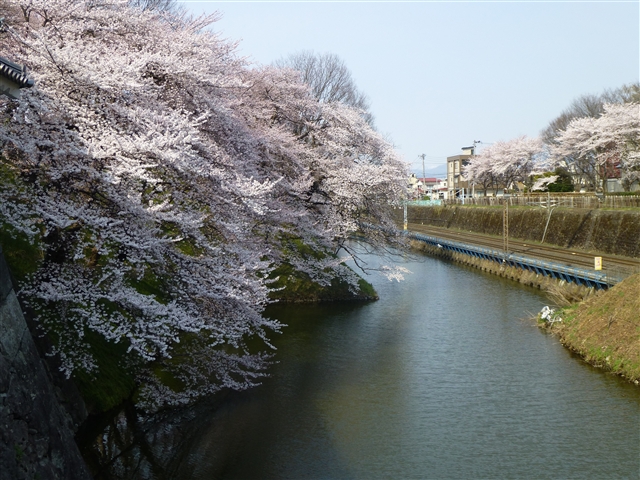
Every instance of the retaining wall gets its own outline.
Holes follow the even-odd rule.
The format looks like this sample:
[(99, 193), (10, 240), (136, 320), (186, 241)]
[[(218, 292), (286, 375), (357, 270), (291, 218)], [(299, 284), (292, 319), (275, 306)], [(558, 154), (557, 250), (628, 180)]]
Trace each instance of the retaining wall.
[(453, 261), (481, 270), (485, 272), (518, 282), (528, 286), (540, 289), (544, 291), (555, 290), (560, 290), (567, 297), (572, 297), (580, 299), (585, 298), (595, 292), (594, 288), (566, 281), (530, 271), (496, 262), (438, 248), (418, 240), (412, 240), (411, 244), (413, 248), (438, 257)]
[[(545, 239), (546, 243), (568, 248), (578, 248), (583, 250), (634, 257), (640, 257), (640, 212), (633, 210), (590, 210), (557, 208), (552, 212)], [(407, 213), (409, 222), (497, 235), (503, 235), (503, 207), (466, 207), (454, 206), (432, 207), (416, 207), (408, 206)], [(509, 208), (509, 237), (532, 241), (541, 241), (548, 215), (547, 209), (526, 207)]]
[(48, 374), (48, 368), (41, 360), (17, 299), (4, 258), (0, 249), (0, 476), (3, 480), (40, 479), (91, 479), (74, 439), (75, 421), (61, 405), (57, 397), (57, 388)]

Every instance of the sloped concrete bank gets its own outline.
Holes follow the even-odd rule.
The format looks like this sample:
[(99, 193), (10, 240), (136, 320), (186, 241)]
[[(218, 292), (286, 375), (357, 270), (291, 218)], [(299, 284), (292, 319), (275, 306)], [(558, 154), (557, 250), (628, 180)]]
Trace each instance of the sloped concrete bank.
[(41, 360), (17, 299), (4, 258), (0, 249), (0, 475), (3, 480), (35, 479), (86, 479), (91, 478), (74, 439), (74, 433), (78, 423), (78, 413), (72, 415), (60, 403), (58, 396), (70, 398), (68, 391), (63, 393), (53, 381), (46, 366)]
[[(568, 248), (577, 248), (590, 251), (633, 257), (640, 257), (640, 212), (636, 210), (604, 210), (600, 209), (588, 210), (557, 207), (552, 213), (545, 238), (546, 243)], [(503, 235), (503, 207), (483, 207), (443, 206), (441, 207), (408, 207), (407, 215), (409, 222), (497, 235)], [(530, 241), (541, 241), (548, 216), (548, 211), (542, 208), (526, 207), (510, 207), (509, 212), (509, 237)]]
[(411, 247), (428, 254), (476, 268), (488, 273), (519, 282), (525, 285), (547, 291), (552, 291), (557, 294), (561, 295), (565, 298), (578, 299), (586, 298), (594, 293), (594, 289), (557, 279), (519, 268), (511, 266), (503, 265), (497, 262), (478, 258), (460, 253), (437, 248), (427, 244), (418, 240), (411, 240)]

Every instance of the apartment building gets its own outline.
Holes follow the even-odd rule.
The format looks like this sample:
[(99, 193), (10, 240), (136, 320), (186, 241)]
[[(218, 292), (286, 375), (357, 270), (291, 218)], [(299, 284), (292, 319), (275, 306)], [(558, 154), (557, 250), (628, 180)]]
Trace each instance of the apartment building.
[(447, 157), (447, 180), (448, 198), (450, 199), (462, 196), (464, 191), (464, 195), (470, 195), (469, 188), (469, 183), (463, 174), (463, 168), (474, 154), (474, 146), (462, 147), (462, 154), (449, 157)]

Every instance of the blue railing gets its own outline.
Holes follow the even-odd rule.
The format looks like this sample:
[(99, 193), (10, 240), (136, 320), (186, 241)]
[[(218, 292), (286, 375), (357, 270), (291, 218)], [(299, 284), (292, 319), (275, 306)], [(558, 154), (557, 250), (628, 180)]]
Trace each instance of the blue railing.
[(455, 252), (486, 260), (492, 261), (530, 271), (557, 279), (586, 286), (590, 288), (605, 289), (621, 281), (621, 278), (606, 273), (568, 266), (557, 263), (514, 254), (507, 254), (503, 251), (486, 248), (413, 232), (407, 232), (408, 236), (421, 241), (445, 251)]

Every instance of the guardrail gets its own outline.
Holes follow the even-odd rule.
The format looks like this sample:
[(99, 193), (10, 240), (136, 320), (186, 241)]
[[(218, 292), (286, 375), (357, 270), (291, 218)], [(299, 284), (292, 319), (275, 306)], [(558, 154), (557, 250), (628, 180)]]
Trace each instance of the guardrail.
[(492, 261), (530, 271), (557, 279), (597, 289), (605, 289), (623, 280), (623, 277), (605, 272), (601, 272), (568, 266), (521, 255), (507, 254), (503, 251), (486, 248), (414, 232), (407, 232), (407, 236), (444, 250), (468, 255), (482, 259)]

